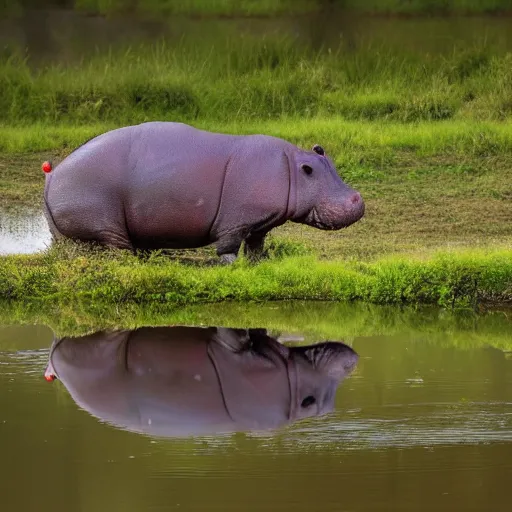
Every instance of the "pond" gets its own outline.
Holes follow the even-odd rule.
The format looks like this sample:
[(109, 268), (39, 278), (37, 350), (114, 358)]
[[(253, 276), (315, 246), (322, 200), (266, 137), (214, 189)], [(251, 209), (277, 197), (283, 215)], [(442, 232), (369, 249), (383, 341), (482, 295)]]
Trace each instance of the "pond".
[(14, 213), (2, 212), (0, 209), (0, 255), (11, 254), (27, 254), (37, 252), (48, 248), (51, 244), (51, 236), (47, 222), (42, 212), (24, 211)]
[[(512, 469), (512, 324), (509, 311), (463, 316), (441, 311), (420, 312), (344, 305), (274, 304), (210, 308), (160, 315), (157, 328), (141, 327), (135, 330), (89, 328), (81, 335), (68, 321), (50, 320), (61, 336), (45, 325), (13, 325), (5, 315), (0, 333), (0, 447), (3, 461), (0, 490), (5, 510), (35, 510), (47, 505), (53, 510), (305, 510), (508, 510), (510, 477)], [(337, 342), (307, 350), (304, 346), (327, 339)], [(119, 326), (127, 325), (137, 315), (119, 319)], [(76, 337), (64, 337), (67, 329)]]

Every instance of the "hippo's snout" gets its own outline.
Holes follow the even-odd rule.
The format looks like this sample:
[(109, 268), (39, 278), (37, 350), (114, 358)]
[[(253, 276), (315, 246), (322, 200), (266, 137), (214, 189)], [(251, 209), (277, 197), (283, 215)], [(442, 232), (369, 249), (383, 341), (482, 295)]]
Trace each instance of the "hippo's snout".
[(365, 204), (359, 192), (354, 192), (346, 196), (340, 201), (333, 202), (329, 201), (324, 202), (313, 208), (304, 220), (305, 223), (314, 227), (325, 230), (338, 230), (349, 226), (362, 218), (365, 210)]
[(350, 225), (356, 222), (362, 218), (364, 214), (365, 210), (365, 204), (360, 193), (355, 191), (350, 197), (347, 202), (349, 206), (347, 218), (348, 222), (342, 225), (341, 227), (345, 227)]
[[(357, 204), (361, 202), (362, 202), (362, 198), (360, 194), (361, 193), (356, 192), (351, 196), (350, 201), (353, 204)], [(363, 206), (364, 208), (364, 205)]]

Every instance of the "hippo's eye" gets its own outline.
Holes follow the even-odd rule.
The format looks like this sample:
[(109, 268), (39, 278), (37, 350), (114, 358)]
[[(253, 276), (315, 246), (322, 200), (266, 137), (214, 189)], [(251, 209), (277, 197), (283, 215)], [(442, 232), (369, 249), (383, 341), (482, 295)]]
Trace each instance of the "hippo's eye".
[(308, 396), (302, 401), (301, 406), (302, 408), (306, 408), (316, 403), (316, 401), (315, 397), (311, 396)]
[(302, 164), (301, 167), (304, 172), (309, 175), (311, 175), (313, 171), (312, 167), (306, 164)]

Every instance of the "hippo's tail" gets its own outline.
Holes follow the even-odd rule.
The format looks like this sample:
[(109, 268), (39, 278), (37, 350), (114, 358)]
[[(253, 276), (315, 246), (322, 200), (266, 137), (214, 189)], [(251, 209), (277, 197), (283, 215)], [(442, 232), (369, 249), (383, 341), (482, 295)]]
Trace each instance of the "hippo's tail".
[(52, 382), (58, 378), (52, 362), (52, 356), (53, 352), (61, 340), (54, 335), (51, 347), (50, 347), (48, 363), (44, 373), (44, 377), (47, 382)]
[(53, 166), (51, 161), (44, 161), (42, 165), (42, 171), (46, 174), (51, 173), (52, 169), (53, 171)]

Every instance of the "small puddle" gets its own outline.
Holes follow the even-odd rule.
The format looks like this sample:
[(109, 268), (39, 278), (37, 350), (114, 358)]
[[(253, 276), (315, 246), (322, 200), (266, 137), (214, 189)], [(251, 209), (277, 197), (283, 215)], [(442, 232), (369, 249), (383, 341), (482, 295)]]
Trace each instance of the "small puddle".
[(28, 254), (37, 252), (45, 249), (51, 244), (51, 235), (45, 218), (42, 213), (27, 213), (11, 214), (0, 211), (0, 255), (15, 254)]

